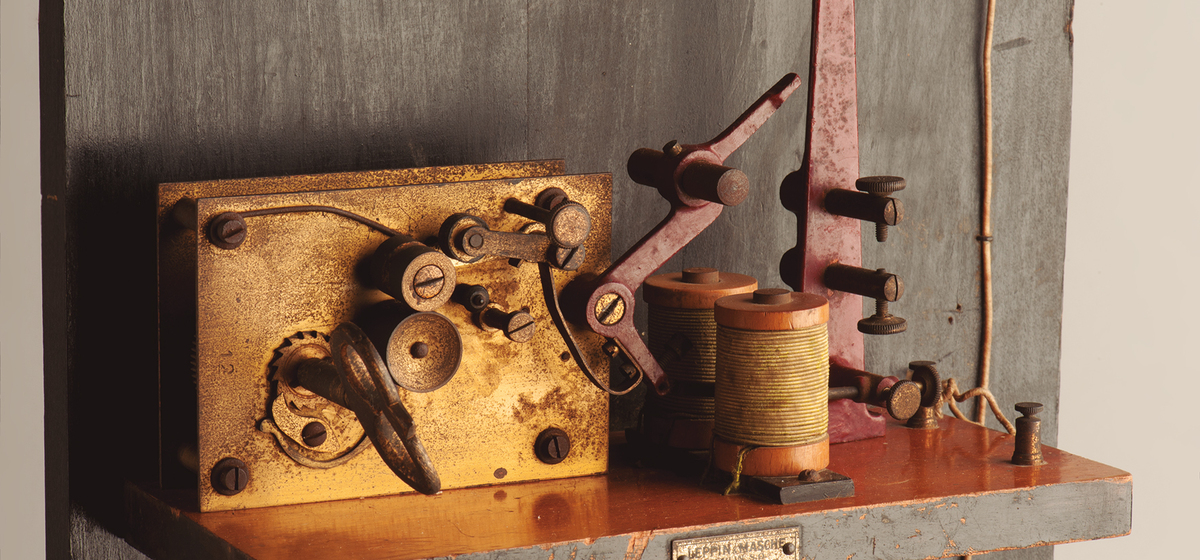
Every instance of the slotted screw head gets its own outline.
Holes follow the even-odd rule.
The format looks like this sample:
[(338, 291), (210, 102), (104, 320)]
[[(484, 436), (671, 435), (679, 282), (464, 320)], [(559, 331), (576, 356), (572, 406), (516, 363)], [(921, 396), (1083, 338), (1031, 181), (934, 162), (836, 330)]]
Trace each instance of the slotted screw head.
[(211, 483), (214, 490), (223, 495), (235, 495), (245, 489), (249, 482), (250, 474), (249, 470), (244, 462), (236, 458), (228, 457), (218, 462), (211, 470)]
[(212, 219), (209, 229), (209, 240), (218, 247), (229, 250), (237, 248), (246, 239), (246, 225), (242, 216), (235, 212), (224, 212)]
[(610, 292), (600, 296), (597, 300), (594, 310), (594, 314), (596, 318), (601, 324), (608, 325), (613, 325), (619, 322), (624, 315), (625, 309), (625, 303), (623, 299), (619, 294)]
[(327, 437), (327, 432), (325, 426), (319, 422), (310, 422), (303, 427), (301, 435), (304, 444), (310, 447), (318, 447), (326, 441)]
[(413, 279), (413, 289), (417, 296), (423, 299), (431, 299), (437, 297), (441, 292), (445, 283), (445, 274), (439, 266), (432, 264), (425, 266), (418, 270)]
[(586, 254), (585, 246), (581, 245), (573, 248), (557, 247), (554, 252), (551, 264), (563, 270), (571, 271), (576, 270), (582, 265)]
[(535, 443), (535, 455), (543, 462), (549, 464), (556, 464), (562, 462), (568, 455), (570, 451), (570, 439), (566, 432), (557, 428), (548, 428), (539, 434)]
[(527, 342), (531, 340), (536, 333), (536, 322), (532, 316), (528, 313), (523, 311), (518, 311), (510, 314), (507, 324), (504, 330), (507, 337), (514, 342)]

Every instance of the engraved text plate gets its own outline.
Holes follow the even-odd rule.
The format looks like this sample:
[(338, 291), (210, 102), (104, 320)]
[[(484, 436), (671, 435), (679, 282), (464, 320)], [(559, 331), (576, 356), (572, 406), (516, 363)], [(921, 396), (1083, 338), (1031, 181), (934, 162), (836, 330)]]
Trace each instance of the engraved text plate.
[(678, 560), (684, 557), (689, 560), (784, 560), (796, 558), (800, 541), (800, 529), (796, 527), (690, 539), (678, 539), (672, 542), (672, 558)]

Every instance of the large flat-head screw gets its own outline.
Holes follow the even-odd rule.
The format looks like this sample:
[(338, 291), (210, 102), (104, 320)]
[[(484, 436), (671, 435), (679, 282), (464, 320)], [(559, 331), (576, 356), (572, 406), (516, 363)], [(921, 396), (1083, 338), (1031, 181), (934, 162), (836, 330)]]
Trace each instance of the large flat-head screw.
[(506, 337), (515, 342), (522, 343), (530, 341), (536, 333), (536, 321), (527, 311), (516, 311), (508, 313), (493, 307), (484, 310), (480, 320), (486, 325), (503, 331)]
[(210, 481), (214, 490), (220, 494), (229, 496), (237, 494), (246, 488), (250, 479), (249, 469), (243, 461), (231, 457), (227, 457), (216, 464), (211, 471)]
[(535, 442), (535, 454), (540, 461), (549, 464), (557, 464), (563, 461), (568, 455), (570, 451), (570, 439), (566, 432), (558, 428), (548, 428), (539, 434)]

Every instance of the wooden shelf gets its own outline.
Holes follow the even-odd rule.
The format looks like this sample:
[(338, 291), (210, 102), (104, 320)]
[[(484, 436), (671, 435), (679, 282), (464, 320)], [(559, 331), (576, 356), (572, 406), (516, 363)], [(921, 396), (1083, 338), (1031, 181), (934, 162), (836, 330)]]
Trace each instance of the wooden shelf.
[(467, 558), (669, 558), (672, 540), (784, 527), (800, 527), (801, 546), (795, 558), (933, 558), (1119, 536), (1130, 532), (1133, 482), (1129, 473), (1055, 449), (1042, 447), (1048, 465), (1026, 468), (1010, 464), (1013, 437), (952, 419), (942, 419), (940, 430), (918, 431), (891, 424), (885, 437), (832, 446), (830, 469), (854, 478), (856, 496), (787, 506), (771, 504), (748, 495), (724, 496), (699, 484), (698, 478), (632, 466), (619, 458), (623, 445), (614, 437), (614, 457), (608, 475), (447, 491), (435, 496), (409, 495), (213, 513), (197, 513), (194, 493), (166, 492), (132, 484), (126, 486), (132, 543), (154, 558), (254, 558), (259, 560), (316, 558), (417, 559), (463, 555)]

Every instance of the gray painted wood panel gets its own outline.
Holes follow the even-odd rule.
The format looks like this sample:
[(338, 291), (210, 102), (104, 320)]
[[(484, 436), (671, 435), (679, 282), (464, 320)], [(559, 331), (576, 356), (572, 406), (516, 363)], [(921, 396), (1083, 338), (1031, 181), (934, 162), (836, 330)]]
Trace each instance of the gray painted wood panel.
[[(655, 191), (627, 180), (624, 160), (635, 148), (708, 140), (787, 71), (808, 77), (809, 5), (778, 0), (738, 3), (695, 1), (593, 3), (540, 1), (456, 2), (177, 2), (120, 0), (101, 4), (66, 1), (61, 32), (65, 63), (48, 57), (46, 94), (49, 166), (59, 168), (60, 184), (48, 173), (46, 189), (62, 206), (47, 208), (47, 232), (65, 231), (64, 247), (47, 247), (47, 294), (66, 292), (65, 309), (47, 305), (46, 326), (64, 345), (48, 344), (47, 411), (69, 409), (66, 429), (48, 420), (48, 440), (69, 439), (70, 476), (58, 476), (51, 502), (78, 504), (73, 523), (50, 519), (51, 542), (71, 542), (76, 558), (137, 557), (107, 533), (121, 531), (120, 479), (153, 477), (155, 347), (153, 193), (159, 182), (562, 157), (572, 172), (611, 171), (614, 183), (614, 251), (625, 250), (668, 210)], [(980, 113), (978, 69), (984, 5), (902, 1), (858, 3), (861, 168), (864, 174), (904, 174), (908, 220), (880, 247), (865, 227), (864, 266), (885, 266), (905, 278), (908, 293), (892, 309), (910, 321), (909, 333), (867, 342), (868, 368), (898, 375), (910, 359), (932, 359), (964, 386), (973, 386), (979, 340), (978, 242)], [(996, 340), (993, 387), (1007, 411), (1019, 399), (1045, 402), (1043, 438), (1055, 441), (1070, 91), (1069, 0), (1049, 3), (1001, 2), (996, 33)], [(709, 265), (756, 276), (764, 286), (779, 286), (778, 257), (795, 243), (795, 218), (778, 204), (778, 184), (801, 163), (806, 99), (801, 90), (728, 162), (749, 174), (753, 191), (746, 203), (731, 209), (666, 268)], [(613, 428), (631, 424), (640, 396), (614, 402)], [(45, 24), (44, 54), (53, 50), (55, 26)], [(63, 3), (46, 1), (42, 13), (53, 16)], [(100, 420), (116, 435), (97, 437)]]

